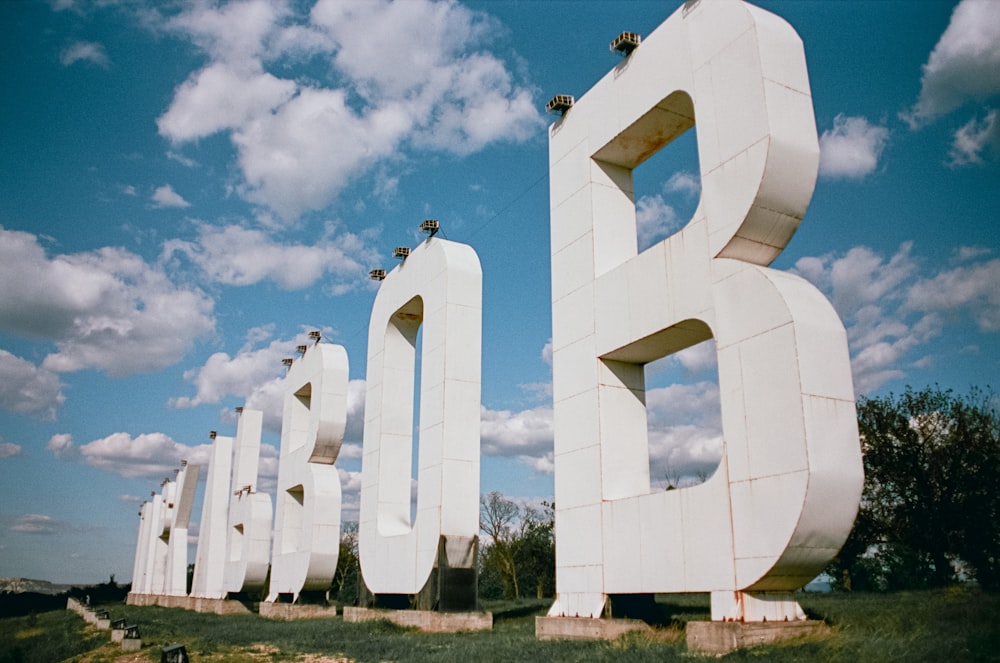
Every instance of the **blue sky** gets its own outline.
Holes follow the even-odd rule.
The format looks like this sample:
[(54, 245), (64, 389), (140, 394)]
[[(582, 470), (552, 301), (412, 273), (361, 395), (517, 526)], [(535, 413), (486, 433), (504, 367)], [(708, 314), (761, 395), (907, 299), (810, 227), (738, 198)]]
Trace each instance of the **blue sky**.
[[(547, 148), (545, 102), (556, 92), (580, 96), (617, 62), (607, 45), (622, 29), (647, 34), (680, 5), (672, 2), (362, 2), (128, 3), (57, 1), (0, 4), (0, 575), (78, 582), (130, 578), (140, 503), (182, 460), (206, 461), (210, 430), (235, 434), (234, 407), (246, 404), (266, 411), (261, 487), (274, 493), (283, 359), (315, 328), (348, 350), (352, 377), (347, 440), (340, 461), (347, 519), (356, 518), (368, 318), (377, 286), (366, 277), (369, 269), (393, 267), (392, 248), (418, 244), (422, 219), (438, 218), (446, 238), (474, 246), (484, 269), (482, 488), (529, 500), (552, 498), (552, 451)], [(773, 266), (803, 274), (830, 297), (847, 326), (857, 394), (878, 394), (935, 383), (964, 392), (970, 385), (995, 386), (1000, 362), (1000, 3), (988, 0), (892, 2), (772, 1), (759, 3), (792, 23), (805, 42), (822, 157), (816, 193), (800, 230)], [(723, 448), (711, 343), (647, 366), (653, 483), (694, 481), (715, 465)], [(636, 171), (640, 249), (678, 230), (695, 209), (699, 189), (695, 135), (690, 132)]]

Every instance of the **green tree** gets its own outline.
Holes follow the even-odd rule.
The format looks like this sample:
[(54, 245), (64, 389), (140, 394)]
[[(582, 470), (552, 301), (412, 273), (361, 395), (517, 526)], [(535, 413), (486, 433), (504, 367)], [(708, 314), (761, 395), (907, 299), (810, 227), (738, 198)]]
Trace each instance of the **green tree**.
[(354, 604), (358, 597), (359, 566), (358, 551), (358, 523), (354, 521), (347, 521), (343, 523), (339, 545), (339, 553), (337, 567), (331, 585), (331, 595), (336, 597), (339, 602), (347, 604)]
[(973, 389), (963, 398), (936, 387), (915, 391), (908, 387), (902, 395), (860, 399), (858, 417), (864, 456), (865, 485), (856, 526), (828, 571), (835, 579), (855, 589), (891, 590), (941, 586), (967, 578), (975, 578), (984, 588), (1000, 588), (1000, 457), (1000, 422), (993, 393)]
[(553, 506), (544, 502), (541, 508), (521, 505), (495, 491), (481, 496), (480, 521), (481, 531), (487, 536), (481, 548), (481, 593), (484, 598), (492, 598), (495, 592), (512, 599), (522, 598), (525, 588), (539, 597), (551, 594), (554, 590)]

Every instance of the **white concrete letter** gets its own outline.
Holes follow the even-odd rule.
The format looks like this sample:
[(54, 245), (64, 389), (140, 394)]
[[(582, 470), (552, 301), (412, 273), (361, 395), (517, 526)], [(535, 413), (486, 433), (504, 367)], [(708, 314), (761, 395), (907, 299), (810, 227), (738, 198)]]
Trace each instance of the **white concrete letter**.
[(348, 374), (348, 358), (343, 346), (319, 343), (308, 349), (303, 357), (293, 363), (287, 375), (282, 426), (278, 487), (270, 582), (267, 601), (274, 602), (283, 594), (291, 596), (294, 603), (302, 590), (327, 590), (332, 580), (338, 560), (341, 510), (341, 487), (338, 471), (334, 464), (340, 449), (346, 422)]
[[(359, 552), (363, 581), (374, 594), (418, 594), (430, 576), (443, 538), (450, 565), (456, 568), (473, 564), (478, 531), (481, 365), (482, 273), (478, 257), (472, 247), (433, 237), (424, 242), (384, 279), (375, 300), (370, 321), (361, 501)], [(418, 486), (415, 522), (411, 523), (410, 510), (415, 364), (418, 331), (422, 324), (418, 456)]]
[(228, 516), (233, 437), (218, 436), (214, 439), (208, 469), (201, 516), (194, 574), (191, 595), (194, 597), (220, 599), (227, 597), (224, 583), (226, 559), (226, 525)]
[[(821, 571), (843, 543), (853, 524), (862, 485), (862, 470), (846, 336), (839, 318), (824, 297), (805, 280), (766, 267), (784, 248), (803, 217), (813, 192), (818, 164), (818, 145), (802, 43), (790, 25), (772, 14), (736, 1), (686, 3), (550, 128), (550, 155), (557, 597), (549, 615), (599, 617), (608, 594), (712, 591), (713, 619), (801, 619), (801, 614), (790, 594)], [(716, 340), (725, 450), (716, 474), (701, 486), (669, 492), (650, 490), (643, 365), (714, 336)], [(696, 124), (702, 187), (701, 203), (684, 230), (638, 254), (632, 170), (669, 142)]]
[(259, 460), (263, 413), (259, 410), (243, 409), (240, 414), (235, 442), (232, 479), (230, 489), (224, 587), (228, 594), (262, 589), (266, 581), (270, 555), (272, 515), (272, 503), (269, 495), (257, 492)]

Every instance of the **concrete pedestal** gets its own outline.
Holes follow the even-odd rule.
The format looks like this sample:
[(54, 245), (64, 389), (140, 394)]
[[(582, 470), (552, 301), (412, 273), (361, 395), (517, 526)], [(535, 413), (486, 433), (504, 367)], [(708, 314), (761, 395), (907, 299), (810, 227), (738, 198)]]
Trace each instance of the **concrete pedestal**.
[(804, 621), (772, 622), (689, 622), (686, 627), (686, 639), (688, 650), (693, 653), (721, 656), (739, 648), (779, 642), (800, 638), (821, 638), (830, 634), (830, 629), (823, 621)]
[(559, 639), (578, 640), (612, 640), (630, 631), (642, 631), (651, 632), (653, 628), (644, 622), (638, 620), (620, 619), (598, 619), (582, 617), (536, 617), (536, 639), (543, 640), (555, 640)]
[(344, 607), (342, 616), (346, 622), (358, 623), (366, 621), (385, 620), (407, 627), (414, 627), (424, 632), (433, 633), (453, 633), (462, 631), (491, 630), (493, 623), (492, 613), (482, 612), (447, 613), (419, 610), (385, 610), (355, 607)]
[(309, 619), (314, 618), (329, 618), (336, 617), (337, 613), (336, 606), (330, 606), (269, 602), (260, 602), (258, 609), (260, 616), (272, 619), (285, 620)]
[(135, 651), (141, 650), (142, 644), (141, 639), (132, 638), (130, 639), (122, 639), (121, 644), (122, 651), (130, 652)]
[(239, 601), (232, 600), (182, 596), (171, 596), (129, 593), (126, 601), (127, 605), (148, 606), (155, 606), (187, 609), (202, 613), (225, 614), (248, 614), (252, 612), (247, 606)]

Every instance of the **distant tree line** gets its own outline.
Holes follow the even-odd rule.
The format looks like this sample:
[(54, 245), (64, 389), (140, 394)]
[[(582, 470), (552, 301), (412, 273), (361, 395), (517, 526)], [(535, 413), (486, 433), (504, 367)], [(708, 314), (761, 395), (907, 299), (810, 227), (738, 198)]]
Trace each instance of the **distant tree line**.
[(53, 594), (37, 592), (0, 592), (0, 618), (20, 616), (66, 608), (67, 598), (72, 597), (81, 601), (89, 600), (92, 604), (101, 604), (124, 601), (131, 585), (121, 585), (116, 582), (113, 573), (108, 582), (87, 586), (75, 586), (66, 591)]

